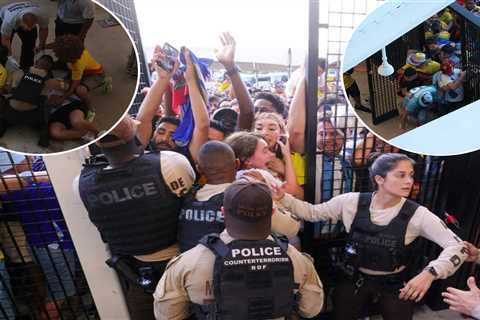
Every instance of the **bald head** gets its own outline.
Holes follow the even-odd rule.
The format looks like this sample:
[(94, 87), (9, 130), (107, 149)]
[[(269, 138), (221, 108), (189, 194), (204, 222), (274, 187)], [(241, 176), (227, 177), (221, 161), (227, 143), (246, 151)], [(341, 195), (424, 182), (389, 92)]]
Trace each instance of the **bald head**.
[(31, 13), (25, 13), (22, 17), (23, 27), (28, 30), (32, 30), (38, 22), (38, 17)]
[(198, 168), (206, 177), (209, 184), (216, 184), (233, 182), (235, 178), (236, 168), (236, 160), (234, 152), (228, 144), (220, 141), (209, 141), (200, 148), (198, 156)]

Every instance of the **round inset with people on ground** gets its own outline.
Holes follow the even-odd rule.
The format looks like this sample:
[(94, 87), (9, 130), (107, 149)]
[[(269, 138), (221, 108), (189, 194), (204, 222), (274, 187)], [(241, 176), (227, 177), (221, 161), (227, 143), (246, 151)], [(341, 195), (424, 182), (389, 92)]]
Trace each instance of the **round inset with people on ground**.
[[(354, 33), (346, 49), (343, 67), (343, 79), (346, 92), (359, 117), (370, 129), (389, 142), (401, 148), (422, 154), (444, 155), (465, 153), (480, 148), (480, 143), (476, 137), (476, 120), (479, 116), (480, 80), (478, 72), (480, 65), (480, 48), (478, 40), (480, 33), (480, 17), (471, 5), (473, 1), (457, 2), (450, 1), (424, 2), (405, 1), (398, 4), (386, 3), (368, 16)], [(391, 20), (396, 17), (401, 23), (392, 25)], [(452, 132), (452, 125), (459, 129)]]
[(0, 147), (19, 152), (38, 154), (46, 154), (69, 150), (83, 145), (94, 140), (101, 132), (109, 130), (125, 112), (131, 101), (137, 82), (137, 59), (133, 45), (126, 31), (110, 13), (102, 7), (89, 0), (73, 1), (60, 0), (54, 1), (29, 1), (1, 0), (0, 5)]

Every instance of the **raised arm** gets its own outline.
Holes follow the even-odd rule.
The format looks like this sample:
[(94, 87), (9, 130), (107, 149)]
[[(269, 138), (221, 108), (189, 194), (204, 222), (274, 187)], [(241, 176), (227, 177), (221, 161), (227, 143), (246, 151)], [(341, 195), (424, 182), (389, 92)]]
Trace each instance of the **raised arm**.
[(187, 68), (185, 74), (185, 79), (187, 83), (195, 125), (192, 138), (189, 144), (189, 151), (194, 161), (197, 161), (198, 152), (203, 144), (204, 144), (208, 141), (209, 117), (207, 107), (198, 85), (197, 77), (195, 67), (192, 62), (188, 48), (184, 52), (187, 64)]
[(302, 67), (301, 76), (299, 81), (298, 81), (296, 90), (290, 107), (287, 124), (287, 129), (289, 136), (291, 150), (298, 153), (303, 154), (305, 150), (305, 136), (306, 116), (305, 93), (305, 74), (304, 67)]
[(158, 80), (153, 85), (148, 92), (141, 105), (136, 118), (140, 123), (137, 130), (137, 136), (144, 146), (147, 146), (152, 134), (152, 122), (158, 107), (162, 101), (162, 97), (169, 85), (171, 76), (175, 71), (179, 63), (175, 61), (175, 66), (172, 72), (170, 73), (164, 70), (157, 65), (157, 61), (161, 59), (165, 59), (165, 56), (160, 47), (156, 46), (152, 60), (152, 64), (155, 66), (158, 76)]
[(280, 145), (282, 151), (283, 159), (285, 166), (285, 172), (284, 177), (286, 182), (285, 187), (286, 192), (294, 196), (299, 199), (303, 200), (304, 196), (304, 190), (298, 184), (296, 175), (291, 156), (289, 142), (288, 140), (285, 144), (280, 141), (276, 142)]
[(312, 222), (322, 221), (326, 221), (330, 220), (333, 224), (342, 219), (343, 203), (351, 200), (350, 193), (342, 194), (333, 198), (327, 202), (319, 204), (313, 204), (300, 200), (285, 192), (284, 186), (280, 187), (273, 185), (271, 186), (272, 194), (272, 198), (277, 201), (288, 210), (295, 214), (298, 217), (304, 220)]
[(434, 267), (440, 279), (444, 279), (454, 274), (461, 265), (468, 257), (468, 251), (461, 239), (452, 232), (436, 215), (424, 208), (422, 223), (420, 227), (420, 235), (425, 238), (435, 243), (444, 249), (443, 250), (436, 260), (431, 261), (428, 265), (430, 267)]
[(239, 115), (238, 128), (241, 130), (251, 130), (254, 118), (254, 107), (253, 102), (243, 81), (241, 78), (235, 63), (235, 53), (236, 43), (234, 38), (227, 31), (220, 36), (222, 47), (218, 50), (216, 50), (216, 55), (219, 62), (224, 66), (231, 81), (233, 89), (238, 101), (240, 110)]

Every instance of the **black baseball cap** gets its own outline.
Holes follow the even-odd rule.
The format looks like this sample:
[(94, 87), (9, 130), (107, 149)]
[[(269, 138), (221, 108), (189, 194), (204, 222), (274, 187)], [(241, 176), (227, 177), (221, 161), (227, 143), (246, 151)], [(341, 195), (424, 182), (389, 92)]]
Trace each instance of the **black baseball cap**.
[[(224, 196), (223, 205), (226, 218), (226, 226), (229, 233), (240, 238), (247, 240), (260, 234), (268, 235), (271, 230), (271, 221), (273, 202), (270, 189), (265, 183), (248, 181), (243, 179), (233, 183), (225, 189)], [(232, 223), (228, 223), (230, 220)]]

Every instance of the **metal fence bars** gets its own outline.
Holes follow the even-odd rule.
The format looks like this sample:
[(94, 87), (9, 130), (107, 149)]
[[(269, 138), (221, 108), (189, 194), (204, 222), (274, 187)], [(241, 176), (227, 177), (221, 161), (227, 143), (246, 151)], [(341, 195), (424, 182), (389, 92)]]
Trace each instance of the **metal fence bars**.
[(1, 151), (0, 156), (0, 199), (1, 203), (0, 220), (0, 319), (98, 319), (98, 315), (58, 202), (41, 158), (33, 158)]
[[(370, 104), (372, 112), (372, 121), (375, 126), (391, 118), (398, 116), (398, 107), (399, 103), (397, 93), (399, 85), (395, 74), (388, 77), (385, 77), (378, 74), (377, 69), (382, 63), (382, 53), (379, 51), (367, 59), (366, 63), (368, 74), (368, 83), (370, 100)], [(423, 23), (402, 36), (387, 46), (386, 49), (389, 63), (397, 70), (405, 65), (408, 50), (422, 50), (424, 35)]]

